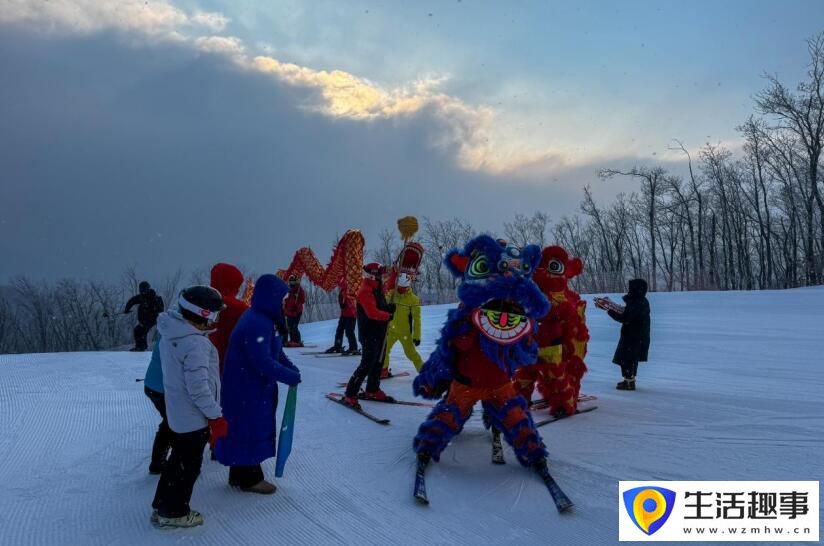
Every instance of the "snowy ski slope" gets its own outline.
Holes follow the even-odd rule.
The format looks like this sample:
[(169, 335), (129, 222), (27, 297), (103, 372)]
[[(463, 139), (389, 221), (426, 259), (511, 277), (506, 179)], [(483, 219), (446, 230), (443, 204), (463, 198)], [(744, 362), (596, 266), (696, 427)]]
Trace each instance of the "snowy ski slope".
[[(91, 353), (0, 356), (0, 544), (283, 544), (617, 544), (617, 480), (807, 480), (824, 478), (824, 288), (791, 291), (657, 294), (650, 296), (653, 315), (651, 362), (641, 365), (636, 393), (614, 390), (619, 373), (610, 360), (618, 335), (618, 325), (590, 304), (588, 317), (592, 336), (583, 393), (598, 395), (599, 410), (541, 428), (551, 454), (551, 470), (577, 506), (571, 514), (558, 515), (539, 479), (519, 466), (507, 446), (505, 467), (491, 465), (489, 441), (477, 413), (428, 473), (429, 508), (416, 505), (412, 498), (413, 468), (412, 437), (428, 409), (368, 404), (370, 410), (393, 421), (384, 428), (322, 397), (347, 378), (357, 362), (352, 358), (315, 358), (290, 348), (289, 353), (302, 372), (293, 452), (275, 496), (261, 497), (229, 489), (226, 469), (207, 458), (191, 504), (205, 515), (206, 525), (190, 531), (157, 531), (147, 521), (156, 481), (147, 471), (151, 441), (158, 419), (136, 378), (142, 379), (149, 353)], [(432, 349), (447, 306), (425, 308), (422, 354)], [(304, 340), (324, 348), (330, 344), (335, 322), (303, 325)], [(385, 391), (397, 397), (411, 400), (411, 376), (384, 382)], [(414, 370), (397, 347), (393, 358), (395, 370)], [(275, 473), (273, 459), (263, 467), (271, 479)]]

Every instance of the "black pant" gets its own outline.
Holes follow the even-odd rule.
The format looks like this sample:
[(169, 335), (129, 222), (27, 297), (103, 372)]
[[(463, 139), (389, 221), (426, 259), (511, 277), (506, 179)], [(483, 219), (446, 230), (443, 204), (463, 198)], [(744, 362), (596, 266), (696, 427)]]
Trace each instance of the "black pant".
[(133, 331), (135, 346), (136, 350), (147, 350), (148, 346), (147, 337), (149, 332), (155, 325), (155, 323), (144, 323), (138, 322)]
[(172, 446), (170, 456), (159, 480), (152, 507), (158, 510), (158, 514), (163, 517), (175, 518), (187, 515), (190, 511), (189, 505), (194, 485), (200, 473), (203, 459), (203, 452), (209, 438), (209, 427), (186, 433), (171, 432)]
[(358, 343), (355, 335), (356, 319), (355, 317), (340, 317), (338, 323), (335, 335), (334, 347), (342, 349), (343, 337), (345, 332), (348, 343), (348, 350), (352, 351), (358, 349)]
[(636, 374), (637, 374), (638, 362), (637, 360), (634, 361), (621, 363), (622, 374), (624, 378), (635, 378)]
[(236, 486), (243, 488), (251, 487), (259, 483), (264, 480), (264, 475), (260, 465), (251, 465), (247, 466), (230, 466), (229, 475), (229, 485)]
[(172, 432), (169, 428), (166, 415), (165, 398), (164, 394), (153, 390), (144, 386), (144, 391), (162, 418), (155, 435), (150, 466), (150, 470), (159, 472), (163, 470), (171, 443)]
[(288, 335), (289, 339), (286, 341), (292, 342), (301, 343), (301, 336), (298, 327), (300, 321), (301, 315), (297, 315), (296, 317), (286, 317), (286, 321), (288, 329)]
[(353, 374), (348, 383), (346, 391), (346, 395), (352, 397), (356, 396), (365, 378), (367, 379), (366, 392), (374, 392), (380, 389), (380, 375), (383, 364), (383, 354), (385, 345), (386, 331), (387, 323), (383, 323), (382, 327), (376, 328), (372, 335), (365, 335), (362, 339), (362, 358), (360, 364)]

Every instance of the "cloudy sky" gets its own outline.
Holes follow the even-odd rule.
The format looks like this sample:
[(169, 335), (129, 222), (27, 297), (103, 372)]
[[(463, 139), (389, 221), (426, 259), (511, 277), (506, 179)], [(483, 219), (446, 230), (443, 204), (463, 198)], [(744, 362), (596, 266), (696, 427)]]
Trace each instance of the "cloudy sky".
[(460, 217), (493, 231), (516, 212), (547, 211), (554, 217), (575, 213), (583, 185), (590, 184), (603, 201), (633, 185), (597, 180), (600, 167), (653, 163), (682, 168), (668, 144), (677, 137), (693, 150), (708, 142), (738, 146), (735, 129), (752, 111), (751, 95), (762, 87), (764, 71), (793, 84), (803, 76), (806, 38), (824, 29), (824, 3), (816, 1), (588, 2), (443, 0), (439, 1), (281, 0), (0, 0), (0, 282), (17, 273), (51, 279), (67, 276), (101, 279), (118, 275), (129, 264), (150, 279), (172, 270), (201, 268), (219, 260), (238, 262), (261, 272), (284, 266), (296, 248), (309, 245), (325, 260), (335, 237), (352, 227), (364, 230), (368, 242), (400, 216)]

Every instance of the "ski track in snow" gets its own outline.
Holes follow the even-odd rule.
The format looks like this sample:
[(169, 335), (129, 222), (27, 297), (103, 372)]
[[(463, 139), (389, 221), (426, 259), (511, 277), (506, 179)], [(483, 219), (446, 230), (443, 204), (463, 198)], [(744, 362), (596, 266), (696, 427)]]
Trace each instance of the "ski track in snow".
[[(140, 384), (150, 353), (85, 353), (0, 356), (0, 544), (142, 544), (191, 543), (211, 545), (272, 544), (529, 544), (617, 544), (617, 480), (819, 480), (824, 473), (824, 371), (821, 353), (824, 288), (785, 291), (659, 294), (650, 295), (653, 315), (651, 361), (640, 366), (637, 392), (616, 392), (619, 369), (610, 363), (620, 326), (589, 303), (588, 322), (592, 334), (582, 392), (597, 395), (599, 410), (540, 428), (549, 449), (552, 473), (576, 505), (571, 514), (558, 515), (541, 480), (518, 464), (509, 445), (503, 446), (507, 465), (492, 465), (490, 439), (482, 424), (478, 407), (463, 431), (426, 473), (430, 507), (418, 506), (412, 496), (415, 460), (411, 447), (413, 435), (429, 409), (364, 402), (370, 411), (393, 422), (386, 428), (323, 398), (351, 373), (358, 359), (320, 359), (286, 350), (302, 371), (293, 450), (277, 493), (269, 498), (242, 493), (227, 486), (227, 469), (206, 457), (191, 505), (204, 514), (206, 525), (193, 530), (157, 531), (147, 522), (157, 478), (147, 474), (152, 437), (159, 420)], [(422, 354), (432, 351), (448, 306), (424, 308)], [(323, 349), (331, 342), (335, 321), (302, 325), (303, 338)], [(398, 398), (411, 400), (412, 375), (383, 382), (384, 390)], [(392, 354), (393, 369), (414, 371), (398, 344)], [(263, 464), (268, 478), (274, 479), (274, 459)]]

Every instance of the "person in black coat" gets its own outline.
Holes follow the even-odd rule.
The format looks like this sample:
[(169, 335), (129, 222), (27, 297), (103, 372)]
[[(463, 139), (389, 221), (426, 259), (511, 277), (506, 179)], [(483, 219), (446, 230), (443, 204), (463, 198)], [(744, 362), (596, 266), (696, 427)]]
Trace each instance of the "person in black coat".
[(367, 380), (364, 399), (388, 402), (394, 401), (380, 389), (380, 374), (383, 367), (383, 357), (388, 324), (396, 310), (395, 304), (386, 302), (383, 287), (383, 278), (386, 273), (386, 267), (377, 263), (370, 263), (363, 267), (366, 277), (362, 281), (357, 297), (357, 322), (362, 351), (362, 356), (360, 364), (348, 382), (343, 402), (352, 407), (359, 408), (358, 396), (361, 385)]
[(647, 361), (650, 338), (650, 306), (646, 298), (647, 284), (644, 279), (634, 279), (629, 282), (628, 292), (623, 298), (625, 304), (624, 308), (615, 304), (607, 298), (595, 300), (596, 306), (607, 311), (610, 317), (622, 324), (620, 338), (612, 361), (621, 367), (622, 373), (624, 379), (615, 386), (620, 390), (635, 390), (635, 385), (638, 363)]
[(158, 316), (164, 309), (164, 304), (162, 299), (150, 286), (149, 282), (143, 281), (139, 283), (139, 293), (128, 300), (123, 313), (129, 314), (133, 306), (137, 305), (138, 309), (137, 317), (138, 323), (133, 330), (135, 345), (130, 351), (144, 351), (148, 350), (148, 346), (147, 337), (150, 330), (156, 325)]

